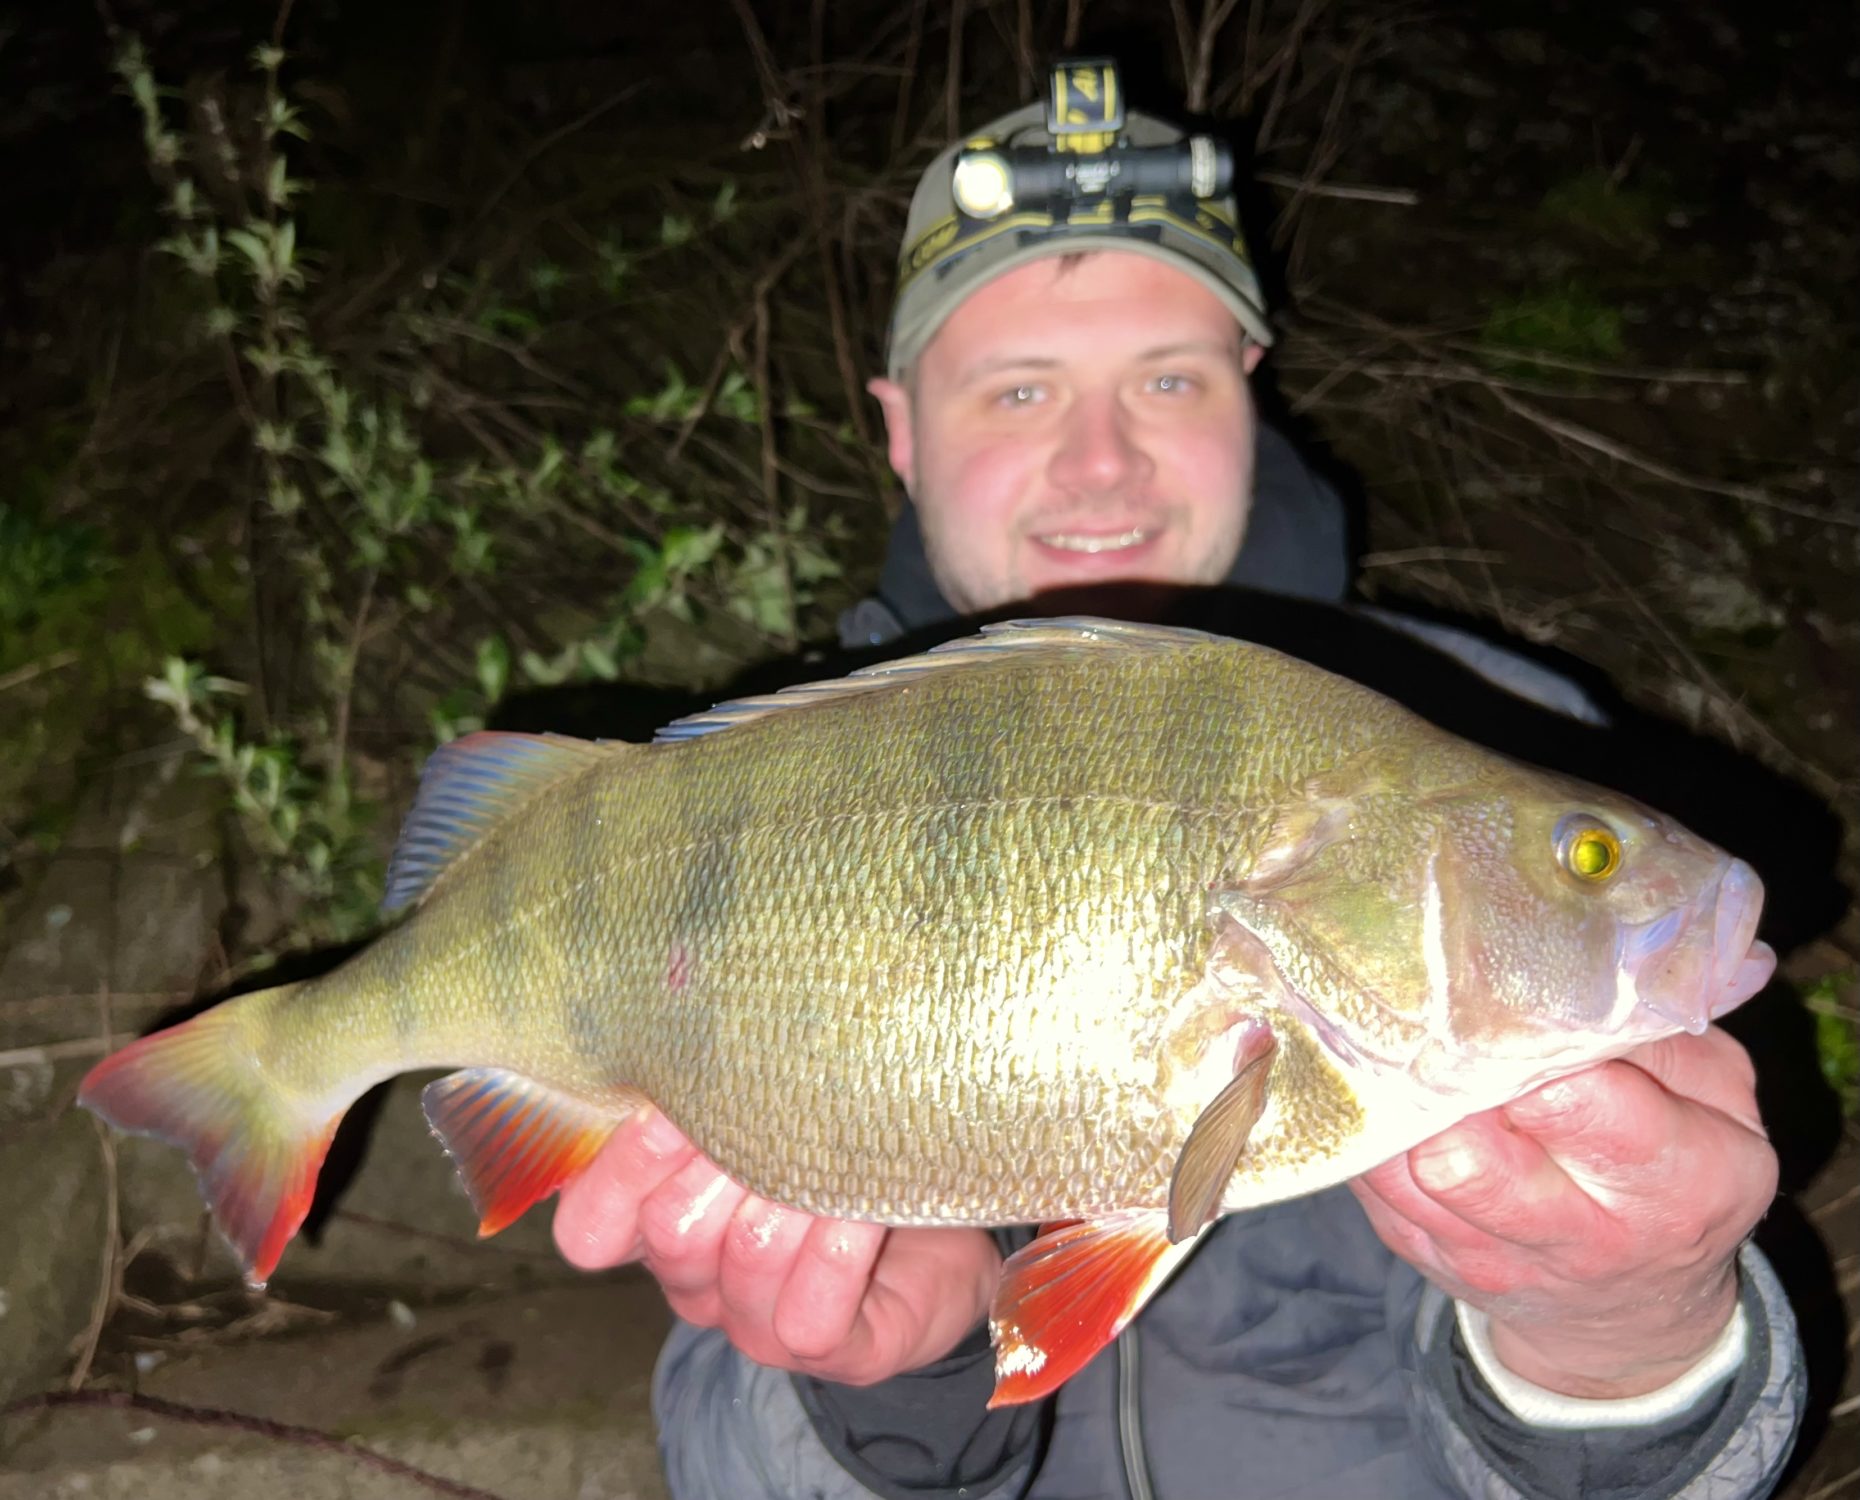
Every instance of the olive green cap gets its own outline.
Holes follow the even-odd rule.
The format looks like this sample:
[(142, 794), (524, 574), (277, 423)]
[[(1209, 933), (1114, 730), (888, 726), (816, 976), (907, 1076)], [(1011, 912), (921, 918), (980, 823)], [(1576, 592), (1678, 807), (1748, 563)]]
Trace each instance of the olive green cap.
[[(1060, 221), (1043, 207), (1015, 208), (993, 221), (971, 219), (956, 208), (951, 177), (959, 150), (976, 144), (1016, 147), (1051, 145), (1044, 105), (1031, 104), (1006, 115), (942, 150), (919, 179), (908, 213), (886, 355), (888, 375), (898, 381), (959, 303), (982, 285), (1015, 268), (1042, 257), (1094, 250), (1113, 250), (1142, 255), (1176, 267), (1203, 284), (1227, 306), (1252, 341), (1268, 346), (1274, 341), (1264, 301), (1239, 226), (1236, 204), (1231, 194), (1186, 202), (1143, 195), (1119, 204), (1101, 198)], [(1184, 139), (1185, 132), (1155, 117), (1131, 111), (1121, 132), (1133, 147), (1169, 146)]]

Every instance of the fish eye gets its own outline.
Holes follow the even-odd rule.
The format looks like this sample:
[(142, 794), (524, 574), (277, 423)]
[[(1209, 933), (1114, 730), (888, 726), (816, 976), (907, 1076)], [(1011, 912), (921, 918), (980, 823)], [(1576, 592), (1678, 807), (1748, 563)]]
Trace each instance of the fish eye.
[(1570, 874), (1585, 882), (1597, 883), (1607, 880), (1617, 872), (1622, 862), (1622, 846), (1614, 832), (1593, 814), (1570, 814), (1558, 824), (1555, 839), (1559, 861)]

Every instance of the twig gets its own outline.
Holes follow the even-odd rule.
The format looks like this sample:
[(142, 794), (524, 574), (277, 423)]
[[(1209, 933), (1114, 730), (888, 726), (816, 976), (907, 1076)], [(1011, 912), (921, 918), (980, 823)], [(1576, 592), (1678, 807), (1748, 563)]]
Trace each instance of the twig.
[(101, 1056), (109, 1051), (109, 1044), (96, 1036), (67, 1041), (0, 1051), (0, 1067), (19, 1067), (71, 1058)]
[(1016, 13), (1016, 62), (1018, 93), (1023, 98), (1031, 96), (1034, 90), (1036, 66), (1033, 38), (1032, 0), (1017, 0)]
[(787, 624), (783, 634), (785, 648), (792, 651), (797, 648), (799, 623), (782, 509), (772, 410), (773, 398), (769, 368), (769, 315), (767, 293), (756, 301), (752, 377), (756, 385), (761, 466), (766, 521), (780, 568), (785, 599)]
[(114, 1142), (107, 1127), (93, 1115), (91, 1122), (96, 1131), (103, 1168), (106, 1219), (100, 1262), (100, 1275), (89, 1322), (82, 1338), (79, 1355), (67, 1382), (67, 1391), (80, 1391), (88, 1379), (108, 1316), (115, 1301), (119, 1269), (120, 1211), (118, 1201), (118, 1175)]
[(1593, 430), (1562, 419), (1518, 399), (1493, 384), (1493, 396), (1510, 412), (1577, 446), (1584, 447), (1680, 487), (1728, 497), (1818, 523), (1860, 528), (1860, 516), (1845, 516), (1829, 511), (1819, 511), (1785, 501), (1756, 486), (1718, 481), (1680, 471), (1637, 452)]
[(1418, 563), (1434, 562), (1503, 563), (1509, 560), (1509, 555), (1501, 550), (1466, 547), (1416, 547), (1405, 549), (1366, 553), (1359, 559), (1359, 566), (1364, 569), (1407, 566)]
[(1750, 377), (1742, 371), (1647, 367), (1614, 365), (1528, 349), (1506, 347), (1497, 352), (1492, 345), (1473, 341), (1449, 339), (1444, 341), (1444, 347), (1479, 356), (1501, 352), (1505, 359), (1606, 378), (1670, 384), (1701, 384), (1735, 386), (1748, 384)]
[(1837, 1495), (1852, 1492), (1848, 1488), (1856, 1479), (1860, 1479), (1860, 1467), (1855, 1467), (1830, 1482), (1820, 1486), (1805, 1496), (1803, 1500), (1828, 1500)]
[(505, 1245), (495, 1239), (478, 1239), (418, 1228), (353, 1210), (337, 1208), (331, 1212), (331, 1219), (352, 1223), (368, 1230), (399, 1238), (412, 1239), (439, 1245), (480, 1258), (502, 1257), (533, 1261), (543, 1261), (553, 1266), (561, 1264), (559, 1259), (549, 1252), (527, 1250)]
[(1198, 115), (1206, 112), (1208, 92), (1212, 71), (1214, 48), (1219, 34), (1236, 7), (1239, 0), (1203, 0), (1201, 20), (1192, 48), (1188, 40), (1185, 8), (1181, 0), (1172, 0), (1187, 83), (1185, 104), (1188, 113)]
[(1855, 1198), (1860, 1196), (1860, 1184), (1856, 1184), (1833, 1199), (1809, 1212), (1808, 1216), (1811, 1221), (1817, 1221), (1843, 1207)]
[[(66, 1385), (69, 1391), (81, 1390), (89, 1376), (107, 1317), (114, 1303), (120, 1269), (120, 1219), (117, 1162), (113, 1138), (101, 1120), (92, 1115), (91, 1123), (97, 1137), (103, 1169), (106, 1220), (101, 1253), (99, 1283), (87, 1329), (82, 1337), (81, 1351)], [(113, 1047), (113, 1024), (109, 987), (99, 986), (97, 996), (101, 1034), (96, 1038), (105, 1052)]]
[(348, 1459), (363, 1467), (398, 1477), (457, 1500), (503, 1500), (494, 1493), (432, 1473), (319, 1429), (281, 1422), (223, 1409), (191, 1405), (128, 1392), (73, 1391), (49, 1393), (18, 1399), (0, 1408), (0, 1414), (68, 1407), (86, 1407), (136, 1411), (206, 1427), (227, 1428)]
[(441, 333), (496, 349), (528, 372), (583, 402), (592, 400), (591, 393), (575, 381), (550, 369), (519, 345), (475, 324), (454, 318), (416, 316), (408, 320), (409, 326), (415, 333)]
[(1673, 658), (1683, 664), (1696, 684), (1710, 691), (1724, 715), (1770, 749), (1771, 754), (1783, 764), (1794, 768), (1818, 793), (1831, 798), (1840, 795), (1837, 779), (1795, 751), (1767, 724), (1725, 688), (1710, 669), (1647, 603), (1641, 590), (1630, 588), (1599, 554), (1592, 554), (1592, 564), (1657, 634), (1664, 639)]
[(1272, 142), (1274, 126), (1285, 103), (1292, 75), (1296, 70), (1296, 59), (1306, 31), (1329, 0), (1302, 0), (1284, 41), (1265, 70), (1266, 75), (1276, 74), (1273, 91), (1256, 137), (1256, 151), (1265, 152)]
[(730, 326), (721, 342), (696, 404), (680, 425), (679, 430), (666, 452), (666, 462), (675, 464), (698, 425), (710, 410), (733, 351), (740, 346), (742, 335), (752, 325), (769, 293), (798, 259), (812, 236), (795, 236), (757, 280), (751, 294), (751, 310)]
[[(45, 1011), (60, 1011), (68, 1009), (74, 1002), (92, 998), (90, 991), (0, 997), (0, 1012)], [(112, 1005), (132, 1004), (171, 1005), (188, 999), (198, 992), (195, 988), (174, 990), (112, 993)], [(118, 852), (114, 849), (73, 850), (68, 845), (60, 851), (61, 857), (70, 852), (86, 854), (94, 858), (111, 858)], [(192, 856), (178, 855), (173, 858), (179, 863), (191, 863)]]
[(330, 749), (328, 768), (333, 777), (343, 778), (344, 773), (355, 678), (368, 617), (373, 601), (381, 565), (377, 563), (370, 567), (365, 579), (343, 668), (342, 684)]
[(79, 660), (80, 653), (74, 649), (59, 652), (33, 663), (29, 663), (0, 675), (0, 693), (19, 686), (43, 674), (63, 669)]
[(623, 88), (532, 145), (482, 204), (473, 219), (455, 235), (424, 274), (427, 285), (437, 285), (441, 276), (476, 232), (486, 223), (502, 200), (522, 179), (538, 159), (558, 144), (584, 129), (643, 90), (646, 85), (642, 82)]
[(1254, 71), (1254, 60), (1259, 47), (1265, 0), (1250, 0), (1244, 36), (1240, 81), (1238, 112), (1243, 115), (1250, 113), (1255, 90)]
[(903, 153), (912, 97), (912, 90), (922, 38), (927, 0), (913, 0), (904, 55), (904, 60), (890, 141), (890, 157), (895, 160)]
[(1414, 189), (1355, 185), (1328, 184), (1286, 173), (1274, 171), (1257, 171), (1252, 175), (1256, 181), (1293, 191), (1302, 196), (1373, 202), (1405, 206), (1417, 206), (1421, 201), (1419, 193)]
[(1287, 260), (1288, 276), (1299, 280), (1305, 257), (1304, 218), (1302, 212), (1312, 193), (1342, 155), (1344, 147), (1343, 113), (1351, 81), (1374, 32), (1366, 27), (1358, 32), (1345, 53), (1324, 115), (1317, 142), (1306, 165), (1300, 185), (1278, 216), (1274, 226), (1273, 239), (1275, 246), (1291, 245)]
[(949, 33), (946, 69), (945, 117), (946, 134), (953, 137), (960, 132), (960, 98), (962, 67), (962, 47), (965, 13), (965, 0), (950, 0)]

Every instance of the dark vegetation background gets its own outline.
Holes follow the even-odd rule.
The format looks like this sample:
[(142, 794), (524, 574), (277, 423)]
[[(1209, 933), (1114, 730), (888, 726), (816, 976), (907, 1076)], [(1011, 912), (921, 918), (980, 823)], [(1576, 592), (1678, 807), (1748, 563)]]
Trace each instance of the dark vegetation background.
[[(1860, 1289), (1856, 1006), (1860, 540), (1855, 289), (1860, 77), (1852, 8), (1795, 1), (1679, 7), (1345, 0), (693, 0), (686, 4), (203, 3), (0, 8), (0, 915), (0, 1053), (21, 1118), (69, 1100), (69, 1069), (100, 1050), (97, 994), (44, 977), (46, 944), (84, 932), (110, 1027), (127, 1032), (193, 993), (219, 993), (290, 953), (366, 934), (393, 830), (431, 746), (479, 724), (647, 729), (754, 665), (830, 639), (833, 613), (870, 585), (897, 495), (862, 381), (878, 367), (898, 233), (916, 172), (947, 137), (1035, 94), (1049, 58), (1067, 50), (1118, 54), (1136, 104), (1204, 117), (1242, 148), (1244, 212), (1285, 333), (1265, 368), (1265, 405), (1323, 459), (1358, 506), (1362, 595), (1498, 631), (1618, 695), (1641, 759), (1620, 776), (1753, 858), (1769, 885), (1784, 978), (1736, 1021), (1760, 1059), (1789, 1192), (1765, 1232), (1804, 1306), (1818, 1405), (1790, 1495), (1828, 1497), (1860, 1484), (1852, 1332)], [(211, 796), (191, 858), (225, 881), (188, 973), (137, 983), (115, 896), (157, 803), (180, 786)], [(77, 863), (76, 899), (45, 895)]]

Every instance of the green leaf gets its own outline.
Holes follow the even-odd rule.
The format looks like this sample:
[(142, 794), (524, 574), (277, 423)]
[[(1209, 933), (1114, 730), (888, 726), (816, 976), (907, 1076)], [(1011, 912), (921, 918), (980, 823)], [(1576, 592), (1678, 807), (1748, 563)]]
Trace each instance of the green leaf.
[(227, 243), (244, 255), (257, 275), (268, 279), (271, 269), (271, 257), (269, 248), (259, 235), (250, 230), (239, 228), (227, 230), (224, 237)]
[(716, 554), (723, 541), (724, 531), (722, 522), (706, 527), (679, 526), (668, 529), (661, 548), (661, 559), (666, 572), (674, 576), (688, 575), (707, 564)]
[(487, 704), (496, 704), (502, 697), (509, 680), (510, 660), (509, 647), (501, 636), (482, 638), (477, 647), (476, 668), (479, 687)]
[(282, 156), (273, 157), (267, 178), (266, 196), (269, 203), (280, 208), (287, 207), (301, 184), (288, 176), (288, 164)]
[(548, 686), (558, 685), (566, 681), (575, 669), (576, 652), (571, 647), (550, 661), (532, 650), (525, 650), (518, 659), (526, 680), (539, 685)]
[(583, 662), (595, 675), (605, 681), (613, 681), (619, 676), (619, 665), (613, 652), (607, 644), (597, 640), (588, 640), (581, 643), (580, 649)]

